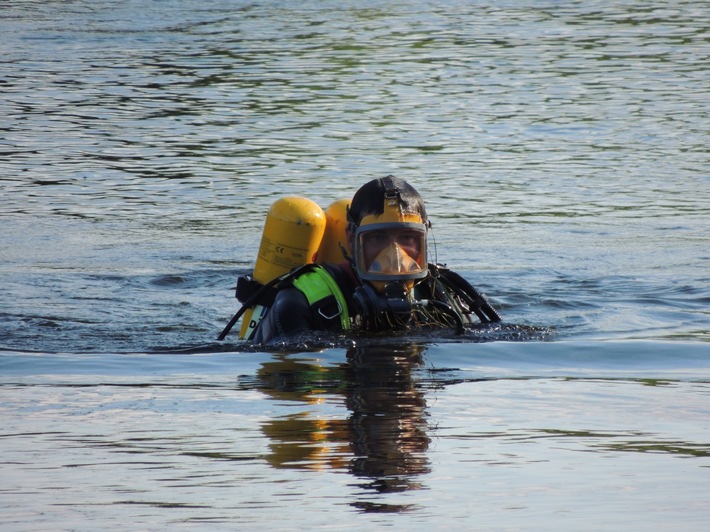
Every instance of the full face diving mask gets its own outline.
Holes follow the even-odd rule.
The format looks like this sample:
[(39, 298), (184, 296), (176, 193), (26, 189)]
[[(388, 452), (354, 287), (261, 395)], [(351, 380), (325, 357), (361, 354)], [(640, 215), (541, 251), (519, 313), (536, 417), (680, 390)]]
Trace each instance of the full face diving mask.
[(405, 287), (407, 292), (414, 286), (414, 280), (427, 277), (427, 227), (419, 213), (403, 213), (399, 204), (398, 192), (385, 193), (383, 214), (364, 216), (355, 233), (354, 245), (355, 265), (358, 276), (362, 279), (370, 282), (380, 293), (388, 283), (401, 282)]

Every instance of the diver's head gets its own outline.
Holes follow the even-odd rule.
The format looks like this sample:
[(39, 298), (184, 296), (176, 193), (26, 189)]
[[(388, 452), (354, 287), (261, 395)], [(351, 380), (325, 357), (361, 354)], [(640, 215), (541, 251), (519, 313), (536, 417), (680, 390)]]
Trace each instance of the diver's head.
[(421, 279), (427, 276), (427, 231), (428, 225), (423, 200), (416, 190), (405, 180), (390, 176), (368, 182), (357, 191), (348, 210), (348, 239), (356, 273), (361, 280), (368, 282), (380, 292), (384, 291), (386, 286), (395, 283), (401, 284), (408, 293), (417, 279)]

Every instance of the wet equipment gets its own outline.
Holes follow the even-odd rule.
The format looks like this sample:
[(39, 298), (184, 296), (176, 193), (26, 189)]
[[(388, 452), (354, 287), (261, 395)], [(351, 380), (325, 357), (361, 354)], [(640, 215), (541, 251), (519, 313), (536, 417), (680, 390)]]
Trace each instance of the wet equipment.
[(316, 262), (319, 264), (324, 264), (328, 263), (335, 264), (342, 262), (345, 258), (343, 250), (347, 248), (347, 238), (346, 234), (347, 226), (347, 209), (350, 203), (350, 199), (345, 198), (335, 201), (325, 210), (326, 224), (322, 240), (318, 250)]
[[(318, 250), (321, 244), (326, 224), (326, 215), (318, 204), (308, 199), (294, 196), (288, 196), (274, 201), (267, 214), (258, 253), (252, 276), (253, 280), (260, 285), (264, 285), (302, 265), (315, 262)], [(267, 308), (258, 304), (250, 309), (245, 310), (240, 334), (240, 338), (248, 338), (265, 315)]]
[[(350, 200), (344, 199), (334, 201), (324, 213), (319, 205), (307, 198), (288, 196), (275, 201), (267, 213), (258, 254), (252, 275), (239, 277), (237, 284), (237, 297), (243, 304), (219, 336), (218, 340), (223, 340), (239, 319), (243, 318), (239, 339), (251, 339), (258, 324), (266, 315), (276, 293), (278, 284), (290, 281), (307, 271), (300, 266), (344, 261), (343, 249), (346, 243), (346, 211)], [(337, 312), (325, 307), (322, 300), (327, 287), (334, 288), (319, 269), (313, 274), (300, 281), (301, 287), (312, 305), (320, 305), (319, 312)], [(349, 325), (349, 318), (342, 294), (335, 301), (337, 311), (342, 323)]]

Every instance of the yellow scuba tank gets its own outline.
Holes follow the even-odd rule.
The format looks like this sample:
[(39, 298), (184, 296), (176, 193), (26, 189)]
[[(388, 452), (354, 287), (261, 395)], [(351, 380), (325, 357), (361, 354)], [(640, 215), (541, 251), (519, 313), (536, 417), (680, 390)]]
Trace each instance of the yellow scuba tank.
[[(314, 262), (325, 230), (326, 216), (321, 207), (310, 199), (294, 196), (288, 196), (275, 201), (267, 213), (259, 249), (253, 272), (253, 279), (259, 283), (265, 284), (301, 265)], [(266, 313), (266, 309), (259, 304), (244, 313), (239, 338), (249, 338), (259, 322)]]
[(317, 264), (331, 263), (337, 264), (343, 261), (344, 257), (339, 243), (347, 250), (347, 239), (346, 235), (347, 223), (347, 208), (352, 200), (345, 198), (334, 202), (325, 210), (326, 224), (324, 235), (317, 254)]

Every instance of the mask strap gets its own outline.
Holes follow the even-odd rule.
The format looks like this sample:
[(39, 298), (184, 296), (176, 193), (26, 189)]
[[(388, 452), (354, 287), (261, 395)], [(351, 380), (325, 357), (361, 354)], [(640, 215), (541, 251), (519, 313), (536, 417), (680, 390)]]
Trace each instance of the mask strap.
[(385, 189), (383, 200), (383, 216), (390, 219), (399, 217), (402, 213), (401, 204), (401, 199), (398, 187), (395, 186), (393, 176), (390, 175), (380, 180)]
[(399, 195), (399, 190), (395, 185), (393, 179), (395, 178), (391, 175), (389, 175), (382, 179), (382, 183), (385, 189), (385, 200), (390, 199), (396, 199)]

